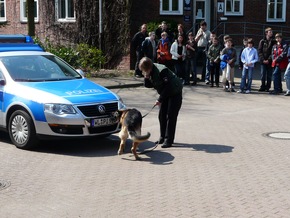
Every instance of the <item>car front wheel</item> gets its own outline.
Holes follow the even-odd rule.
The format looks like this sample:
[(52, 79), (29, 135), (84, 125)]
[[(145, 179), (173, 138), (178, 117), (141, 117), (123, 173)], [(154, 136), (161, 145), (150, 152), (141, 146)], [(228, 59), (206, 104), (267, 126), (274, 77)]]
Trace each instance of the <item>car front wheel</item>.
[(13, 112), (9, 120), (9, 125), (8, 129), (10, 138), (13, 144), (17, 147), (23, 149), (30, 149), (35, 146), (38, 142), (35, 129), (33, 122), (31, 118), (26, 112), (21, 110), (16, 110), (18, 111)]

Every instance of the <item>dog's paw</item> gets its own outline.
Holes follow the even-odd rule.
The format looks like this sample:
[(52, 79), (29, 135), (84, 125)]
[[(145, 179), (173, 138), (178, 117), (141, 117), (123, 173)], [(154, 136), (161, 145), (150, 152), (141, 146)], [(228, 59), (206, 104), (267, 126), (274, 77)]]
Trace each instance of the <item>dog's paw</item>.
[(135, 156), (135, 160), (137, 161), (141, 161), (142, 160), (139, 156)]

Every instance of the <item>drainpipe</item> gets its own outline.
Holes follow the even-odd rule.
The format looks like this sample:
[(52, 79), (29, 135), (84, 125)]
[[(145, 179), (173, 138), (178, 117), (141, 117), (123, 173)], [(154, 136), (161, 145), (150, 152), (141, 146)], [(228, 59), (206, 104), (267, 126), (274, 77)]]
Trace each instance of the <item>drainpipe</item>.
[[(103, 51), (102, 50), (102, 0), (99, 0), (99, 50)], [(100, 70), (102, 66), (101, 67), (101, 62), (100, 60), (99, 66)]]
[(99, 48), (101, 51), (101, 42), (102, 36), (101, 38), (102, 32), (102, 0), (99, 0)]

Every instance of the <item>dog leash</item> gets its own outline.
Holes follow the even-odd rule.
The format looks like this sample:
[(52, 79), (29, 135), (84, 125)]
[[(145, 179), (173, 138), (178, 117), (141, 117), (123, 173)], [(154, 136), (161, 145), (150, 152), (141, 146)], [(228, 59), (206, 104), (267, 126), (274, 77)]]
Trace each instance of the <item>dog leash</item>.
[[(158, 147), (159, 142), (159, 140), (157, 144), (156, 142), (156, 144), (153, 148), (146, 150), (143, 151), (137, 154), (144, 154), (152, 151)], [(150, 111), (143, 116), (141, 117), (144, 118), (145, 117), (155, 108), (156, 104), (154, 105), (153, 106)]]
[(137, 153), (139, 154), (143, 154), (148, 153), (152, 151), (158, 147), (159, 143), (159, 140), (154, 147), (150, 149), (142, 151), (143, 152)]
[(145, 117), (155, 108), (156, 104), (155, 104), (148, 113), (147, 113), (143, 116), (141, 117), (144, 118)]

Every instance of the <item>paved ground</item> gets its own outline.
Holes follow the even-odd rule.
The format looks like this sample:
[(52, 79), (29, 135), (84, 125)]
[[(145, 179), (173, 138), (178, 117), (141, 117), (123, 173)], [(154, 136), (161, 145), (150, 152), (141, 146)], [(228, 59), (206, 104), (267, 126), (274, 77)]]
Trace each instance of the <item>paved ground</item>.
[[(226, 93), (219, 89), (202, 85), (184, 88), (184, 99), (178, 122), (178, 127), (174, 147), (167, 149), (157, 148), (152, 152), (142, 155), (143, 161), (134, 161), (127, 146), (127, 152), (122, 156), (116, 156), (119, 140), (116, 134), (106, 139), (46, 142), (34, 151), (26, 151), (18, 149), (11, 145), (6, 134), (2, 133), (0, 137), (0, 217), (8, 218), (13, 217), (68, 217), (177, 217), (216, 218), (221, 217), (286, 218), (290, 217), (290, 140), (268, 138), (266, 133), (277, 132), (289, 132), (289, 97), (277, 96), (256, 92), (249, 94)], [(141, 87), (135, 88), (118, 88), (113, 90), (122, 96), (128, 107), (137, 107), (144, 113), (149, 111), (156, 96), (155, 91)], [(152, 135), (149, 142), (142, 144), (141, 150), (152, 148), (154, 140), (158, 137), (157, 108), (144, 119), (143, 132), (150, 131)], [(143, 81), (133, 78), (116, 78), (109, 81), (102, 79), (96, 81), (108, 87), (129, 80), (135, 85)], [(254, 91), (258, 89), (259, 81), (255, 80), (253, 84)]]

